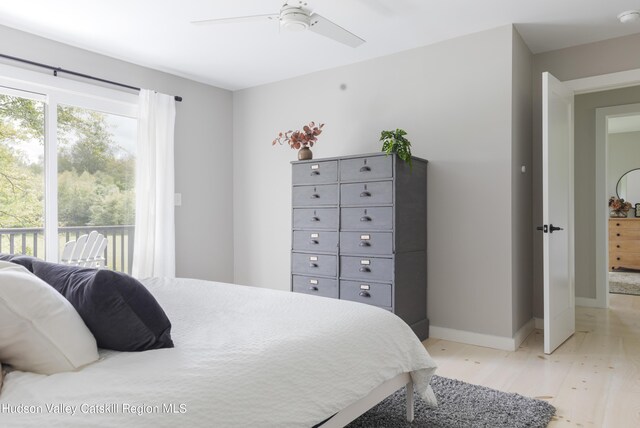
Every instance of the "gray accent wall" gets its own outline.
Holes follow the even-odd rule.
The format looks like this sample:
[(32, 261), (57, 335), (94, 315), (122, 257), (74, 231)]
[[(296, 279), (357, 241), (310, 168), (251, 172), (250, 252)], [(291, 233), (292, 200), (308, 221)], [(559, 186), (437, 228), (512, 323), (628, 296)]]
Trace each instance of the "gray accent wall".
[[(638, 88), (624, 88), (615, 90), (576, 96), (575, 119), (575, 202), (576, 222), (575, 226), (576, 246), (575, 262), (576, 276), (576, 297), (595, 298), (595, 145), (595, 108), (639, 102), (638, 97)], [(533, 60), (533, 215), (534, 226), (542, 223), (541, 132), (541, 73), (547, 70), (560, 80), (564, 81), (640, 68), (640, 34), (628, 36), (534, 55)], [(542, 238), (539, 232), (533, 230), (533, 283), (534, 317), (543, 318), (542, 251)]]
[[(183, 96), (185, 101), (176, 104), (175, 153), (176, 192), (182, 193), (182, 206), (176, 208), (176, 272), (178, 276), (233, 282), (233, 267), (232, 156), (232, 92), (115, 59), (6, 27), (0, 25), (0, 53), (6, 54), (52, 65), (170, 94)], [(15, 67), (21, 64), (11, 61), (1, 61)]]
[(316, 158), (374, 152), (380, 149), (379, 136), (382, 129), (404, 128), (412, 142), (414, 155), (428, 159), (428, 316), (434, 326), (509, 338), (531, 317), (530, 282), (530, 235), (522, 238), (530, 227), (530, 173), (521, 175), (520, 166), (530, 161), (530, 54), (511, 25), (380, 58), (257, 87), (234, 92), (234, 153), (233, 157), (235, 282), (283, 290), (289, 290), (289, 263), (291, 215), (291, 162), (297, 154), (286, 146), (271, 147), (271, 142), (278, 132), (295, 129), (312, 120), (326, 123), (325, 129), (313, 151)]
[[(607, 195), (610, 196), (616, 195), (616, 185), (621, 176), (632, 169), (640, 168), (640, 132), (629, 132), (609, 134), (608, 139), (607, 179)], [(627, 200), (633, 204), (640, 202), (639, 198), (634, 198)]]

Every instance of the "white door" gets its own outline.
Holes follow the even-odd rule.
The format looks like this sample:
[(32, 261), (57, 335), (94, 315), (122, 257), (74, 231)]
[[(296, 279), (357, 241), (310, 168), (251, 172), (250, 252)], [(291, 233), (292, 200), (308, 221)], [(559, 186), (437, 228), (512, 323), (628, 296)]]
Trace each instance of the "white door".
[(544, 269), (544, 353), (550, 354), (575, 332), (574, 238), (573, 234), (574, 212), (573, 177), (573, 165), (574, 93), (552, 75), (545, 72), (543, 78), (543, 226), (539, 227), (544, 237), (543, 245)]

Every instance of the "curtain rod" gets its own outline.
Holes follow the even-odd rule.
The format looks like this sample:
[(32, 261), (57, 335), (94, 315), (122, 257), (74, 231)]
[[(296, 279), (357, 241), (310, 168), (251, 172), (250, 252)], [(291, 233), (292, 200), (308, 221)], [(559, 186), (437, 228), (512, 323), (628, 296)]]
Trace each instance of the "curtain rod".
[[(0, 57), (27, 64), (52, 70), (54, 76), (58, 76), (58, 73), (64, 73), (83, 78), (113, 85), (133, 90), (140, 91), (141, 88), (97, 77), (65, 69), (60, 67), (56, 67), (49, 65), (28, 60), (0, 53)], [(175, 101), (181, 102), (183, 100), (181, 96), (174, 96)]]

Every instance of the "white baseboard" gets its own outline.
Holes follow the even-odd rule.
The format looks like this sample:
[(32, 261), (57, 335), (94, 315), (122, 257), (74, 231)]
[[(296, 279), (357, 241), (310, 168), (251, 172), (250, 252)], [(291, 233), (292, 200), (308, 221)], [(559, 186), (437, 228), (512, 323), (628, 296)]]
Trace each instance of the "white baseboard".
[(534, 318), (535, 328), (535, 329), (544, 330), (544, 318)]
[(600, 307), (600, 306), (595, 298), (594, 298), (575, 297), (575, 304), (576, 306), (589, 307)]
[(509, 351), (515, 351), (526, 338), (534, 329), (535, 325), (534, 319), (530, 319), (512, 338), (453, 329), (431, 325), (429, 331), (429, 337), (474, 345)]

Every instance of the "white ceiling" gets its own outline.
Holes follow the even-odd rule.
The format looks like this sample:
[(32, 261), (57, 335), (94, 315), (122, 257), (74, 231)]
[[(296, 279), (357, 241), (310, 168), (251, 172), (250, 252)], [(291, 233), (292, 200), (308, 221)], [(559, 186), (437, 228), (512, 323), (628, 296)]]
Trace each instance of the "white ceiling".
[(243, 15), (278, 13), (282, 0), (14, 0), (0, 2), (0, 24), (15, 28), (114, 57), (232, 90), (248, 87), (364, 60), (507, 24), (514, 23), (532, 51), (536, 53), (640, 32), (640, 22), (621, 24), (616, 19), (617, 14), (625, 10), (640, 8), (639, 0), (321, 0), (306, 0), (315, 11), (368, 41), (358, 48), (350, 48), (310, 32), (279, 32), (278, 23), (269, 21), (237, 24), (202, 26), (191, 25), (189, 21)]
[(619, 133), (636, 132), (640, 131), (640, 115), (630, 115), (632, 116), (627, 116), (608, 118), (608, 133), (611, 134)]

